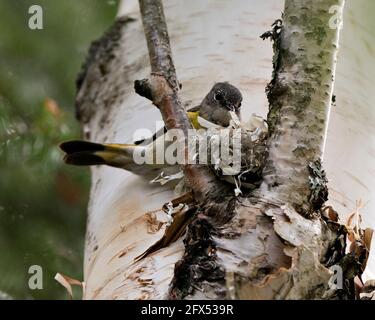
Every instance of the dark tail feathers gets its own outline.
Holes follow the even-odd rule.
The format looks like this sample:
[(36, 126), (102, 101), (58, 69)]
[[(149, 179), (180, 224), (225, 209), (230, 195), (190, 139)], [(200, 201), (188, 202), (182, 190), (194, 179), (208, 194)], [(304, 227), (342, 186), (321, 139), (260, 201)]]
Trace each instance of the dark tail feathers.
[(68, 154), (85, 151), (95, 152), (96, 151), (101, 151), (105, 150), (105, 146), (102, 144), (95, 143), (79, 140), (71, 140), (73, 141), (69, 141), (61, 143), (60, 146), (61, 149)]
[(94, 153), (100, 151), (105, 151), (105, 146), (101, 144), (84, 141), (76, 140), (72, 140), (74, 141), (69, 141), (61, 143), (60, 147), (66, 154), (64, 158), (64, 162), (68, 164), (78, 165), (97, 165), (106, 164), (106, 161), (100, 156)]

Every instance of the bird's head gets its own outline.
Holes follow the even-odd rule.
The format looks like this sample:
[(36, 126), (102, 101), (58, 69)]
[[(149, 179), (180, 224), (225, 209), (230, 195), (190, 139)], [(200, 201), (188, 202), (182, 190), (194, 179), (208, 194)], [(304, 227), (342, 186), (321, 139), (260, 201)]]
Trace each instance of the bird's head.
[(229, 126), (230, 116), (229, 111), (234, 111), (240, 119), (240, 112), (242, 100), (242, 95), (240, 91), (234, 86), (226, 82), (220, 82), (215, 84), (206, 96), (202, 102), (202, 106), (208, 114), (206, 114), (206, 118), (208, 116), (212, 122), (214, 122), (223, 126)]
[(213, 104), (219, 107), (224, 108), (230, 111), (239, 112), (241, 107), (242, 99), (242, 95), (240, 91), (236, 87), (232, 85), (227, 82), (220, 82), (215, 84), (211, 90), (208, 95), (209, 99), (211, 99)]

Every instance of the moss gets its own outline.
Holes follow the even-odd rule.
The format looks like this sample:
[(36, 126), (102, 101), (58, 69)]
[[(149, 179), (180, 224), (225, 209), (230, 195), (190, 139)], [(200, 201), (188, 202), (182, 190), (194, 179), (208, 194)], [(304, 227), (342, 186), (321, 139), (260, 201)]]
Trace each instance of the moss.
[(322, 44), (324, 40), (327, 36), (326, 28), (320, 25), (319, 26), (315, 26), (314, 31), (318, 45), (320, 45)]
[(293, 153), (297, 158), (301, 157), (305, 157), (304, 156), (306, 152), (306, 148), (301, 146), (297, 146), (293, 151)]
[(306, 38), (310, 40), (315, 40), (319, 46), (322, 45), (322, 44), (324, 40), (327, 36), (327, 31), (324, 23), (328, 23), (328, 18), (326, 22), (325, 20), (325, 16), (320, 17), (322, 18), (317, 18), (316, 16), (312, 18), (308, 13), (301, 15), (301, 19), (307, 23), (306, 28), (306, 29), (310, 31), (305, 33)]
[(322, 60), (323, 59), (324, 59), (327, 54), (326, 52), (322, 51), (320, 51), (318, 55), (318, 58)]
[[(307, 81), (296, 83), (291, 87), (284, 85), (278, 78), (279, 74), (282, 73), (284, 65), (290, 65), (296, 62), (296, 55), (288, 49), (289, 47), (286, 40), (283, 37), (283, 28), (281, 20), (276, 20), (271, 31), (268, 31), (260, 36), (263, 39), (270, 38), (273, 42), (273, 48), (274, 52), (273, 61), (273, 70), (272, 79), (266, 88), (267, 97), (269, 102), (269, 111), (267, 116), (267, 120), (270, 134), (272, 134), (276, 125), (279, 120), (279, 112), (282, 106), (282, 96), (293, 94), (296, 102), (294, 106), (297, 116), (303, 117), (303, 113), (311, 101), (311, 97), (315, 92), (315, 88), (311, 83), (311, 79), (319, 82), (322, 76), (318, 65), (309, 63), (303, 66), (302, 69), (306, 76)], [(298, 61), (306, 61), (309, 59), (303, 58), (304, 52), (305, 51), (302, 47), (297, 50), (301, 53)], [(321, 31), (315, 30), (312, 36), (317, 37), (317, 33), (321, 41), (325, 36)], [(290, 17), (295, 24), (298, 20), (298, 17)], [(327, 54), (323, 50), (319, 54), (322, 58)], [(302, 90), (293, 90), (296, 86), (304, 88)]]

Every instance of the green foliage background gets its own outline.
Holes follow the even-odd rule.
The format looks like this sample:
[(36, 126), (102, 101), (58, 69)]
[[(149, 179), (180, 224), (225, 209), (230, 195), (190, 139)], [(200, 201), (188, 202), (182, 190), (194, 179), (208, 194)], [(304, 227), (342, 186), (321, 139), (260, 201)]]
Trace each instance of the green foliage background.
[[(89, 182), (89, 170), (65, 166), (57, 144), (62, 141), (80, 136), (79, 125), (74, 117), (75, 78), (85, 57), (90, 42), (99, 37), (115, 18), (118, 2), (114, 0), (69, 0), (59, 1), (1, 0), (0, 5), (2, 16), (0, 23), (0, 191), (0, 291), (15, 299), (52, 299), (67, 298), (67, 292), (53, 279), (56, 271), (78, 279), (83, 279), (83, 250)], [(28, 7), (34, 4), (42, 5), (44, 30), (29, 30), (28, 25)], [(30, 290), (28, 284), (30, 265), (40, 265), (43, 269), (43, 290)], [(46, 99), (54, 100), (59, 108), (52, 106)]]

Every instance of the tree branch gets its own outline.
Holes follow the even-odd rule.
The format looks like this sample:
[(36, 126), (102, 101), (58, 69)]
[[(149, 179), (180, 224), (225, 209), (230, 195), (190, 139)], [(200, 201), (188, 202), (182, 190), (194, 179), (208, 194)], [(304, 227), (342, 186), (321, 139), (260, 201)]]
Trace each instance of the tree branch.
[[(192, 127), (178, 95), (179, 86), (175, 69), (173, 62), (166, 23), (161, 0), (140, 0), (139, 2), (144, 30), (148, 48), (151, 68), (151, 76), (149, 81), (145, 80), (135, 82), (136, 92), (146, 97), (151, 97), (153, 102), (160, 110), (166, 125), (167, 129), (181, 129), (186, 133), (188, 128)], [(147, 92), (149, 94), (143, 95)]]
[(301, 214), (308, 215), (320, 208), (327, 199), (327, 188), (325, 175), (320, 162), (322, 158), (331, 102), (338, 46), (339, 26), (330, 25), (333, 15), (331, 8), (343, 9), (343, 0), (326, 0), (322, 1), (310, 0), (303, 1), (295, 0), (286, 0), (283, 18), (283, 26), (278, 20), (274, 27), (273, 32), (265, 34), (261, 37), (271, 37), (274, 41), (274, 76), (267, 88), (267, 93), (270, 106), (268, 117), (271, 135), (269, 141), (269, 159), (264, 170), (264, 194), (274, 194), (280, 203), (289, 203)]
[(145, 34), (147, 42), (152, 73), (163, 75), (168, 81), (171, 87), (177, 92), (179, 86), (175, 69), (173, 62), (167, 27), (164, 14), (162, 2), (161, 0), (140, 0), (139, 2)]
[[(179, 129), (183, 131), (186, 139), (188, 130), (192, 128), (190, 121), (178, 95), (180, 87), (173, 62), (167, 27), (163, 10), (162, 0), (139, 0), (139, 2), (143, 25), (148, 48), (151, 67), (151, 74), (150, 79), (137, 80), (134, 84), (135, 91), (142, 96), (152, 101), (154, 105), (158, 107), (161, 113), (167, 129)], [(188, 184), (192, 188), (197, 201), (201, 202), (205, 201), (211, 190), (222, 190), (226, 187), (205, 167), (186, 163), (183, 168)], [(187, 141), (185, 138), (185, 159), (188, 159)]]

